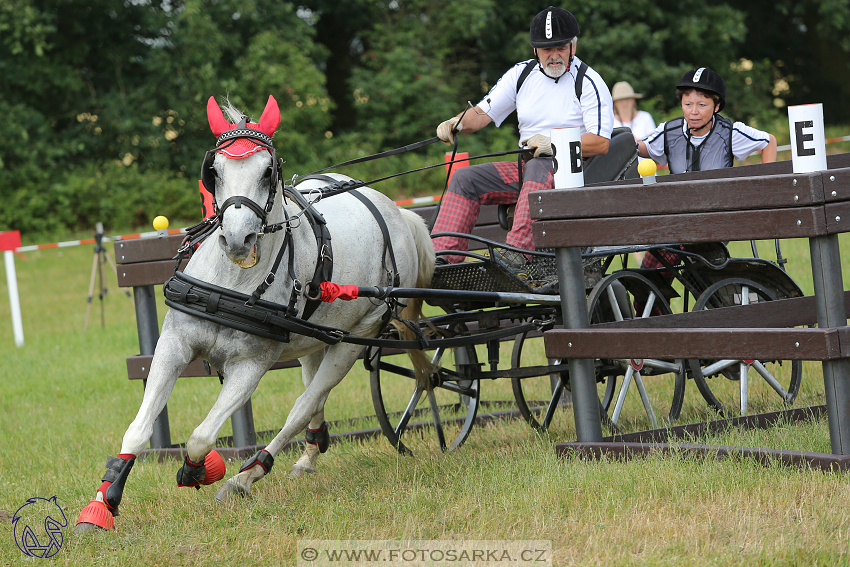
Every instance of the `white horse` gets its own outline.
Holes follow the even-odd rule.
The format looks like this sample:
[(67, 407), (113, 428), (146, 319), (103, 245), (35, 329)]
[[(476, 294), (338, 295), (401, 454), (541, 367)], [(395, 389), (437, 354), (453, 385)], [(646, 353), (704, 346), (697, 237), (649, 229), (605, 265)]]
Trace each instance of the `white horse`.
[[(308, 428), (307, 449), (291, 470), (295, 476), (316, 470), (317, 455), (325, 448), (328, 438), (323, 409), (327, 396), (352, 367), (364, 347), (339, 341), (334, 344), (292, 332), (288, 342), (258, 336), (173, 308), (166, 315), (151, 366), (141, 407), (125, 434), (119, 456), (108, 458), (106, 474), (96, 496), (81, 513), (76, 531), (111, 528), (133, 461), (151, 437), (154, 421), (164, 407), (181, 372), (191, 361), (200, 358), (210, 361), (224, 376), (220, 395), (204, 421), (192, 433), (186, 444), (187, 458), (178, 472), (178, 486), (211, 484), (224, 476), (224, 464), (213, 448), (223, 422), (248, 401), (263, 375), (278, 360), (300, 359), (305, 391), (296, 401), (279, 433), (215, 494), (220, 502), (236, 494), (249, 494), (251, 485), (269, 472), (275, 456), (289, 441)], [(280, 123), (277, 103), (271, 96), (258, 124), (249, 123), (228, 103), (225, 110), (237, 124), (230, 124), (211, 96), (207, 108), (210, 125), (219, 142), (205, 161), (207, 183), (213, 185), (221, 226), (197, 248), (183, 272), (193, 279), (248, 296), (264, 286), (282, 247), (286, 246), (274, 280), (262, 294), (261, 300), (287, 306), (292, 298), (299, 317), (303, 316), (306, 298), (291, 276), (288, 255), (291, 246), (294, 276), (302, 284), (313, 280), (318, 258), (317, 238), (304, 210), (290, 199), (284, 202), (271, 138)], [(388, 251), (377, 217), (349, 191), (323, 199), (312, 206), (324, 219), (331, 238), (333, 282), (363, 286), (386, 286), (397, 268), (397, 287), (428, 287), (434, 270), (434, 251), (427, 228), (419, 215), (399, 208), (383, 194), (365, 187), (357, 190), (380, 212), (391, 239), (392, 252)], [(349, 332), (354, 336), (374, 337), (384, 328), (388, 306), (380, 301), (363, 298), (319, 304), (307, 322)], [(410, 320), (418, 319), (421, 302), (411, 301), (398, 316)], [(298, 189), (316, 189), (328, 184), (320, 180), (306, 180)], [(416, 365), (426, 360), (420, 351), (411, 351)], [(276, 224), (290, 229), (262, 233)], [(186, 297), (198, 296), (196, 288)]]

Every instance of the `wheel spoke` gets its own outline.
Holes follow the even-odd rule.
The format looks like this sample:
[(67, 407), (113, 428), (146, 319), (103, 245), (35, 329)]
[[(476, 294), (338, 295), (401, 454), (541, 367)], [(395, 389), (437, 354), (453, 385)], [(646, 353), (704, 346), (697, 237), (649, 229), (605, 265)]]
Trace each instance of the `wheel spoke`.
[(756, 359), (752, 364), (752, 365), (758, 373), (782, 398), (784, 401), (788, 402), (789, 394), (779, 382), (761, 362)]
[(648, 296), (646, 304), (642, 313), (641, 318), (648, 318), (650, 315), (655, 302), (656, 296), (654, 293), (650, 292)]
[(611, 421), (616, 425), (618, 421), (621, 414), (627, 392), (630, 386), (631, 380), (634, 370), (632, 366), (629, 366), (626, 371), (615, 406)]
[(440, 418), (439, 407), (433, 390), (428, 390), (428, 398), (430, 403), (433, 420), (440, 447), (443, 452), (445, 452), (447, 447), (445, 439), (444, 431), (442, 426), (442, 422)]
[(653, 359), (643, 359), (643, 363), (645, 367), (649, 367), (654, 369), (661, 370), (665, 372), (678, 373), (682, 372), (683, 365), (680, 361), (676, 363), (671, 363), (671, 362)]
[(606, 289), (607, 296), (613, 313), (616, 321), (623, 321), (624, 319), (619, 303), (617, 299), (614, 291), (613, 286), (608, 286)]
[(640, 372), (636, 371), (633, 376), (647, 415), (649, 418), (653, 429), (657, 429), (657, 421), (649, 398)]
[(403, 413), (399, 422), (395, 429), (395, 434), (399, 438), (406, 428), (421, 398), (422, 390), (419, 386), (417, 386), (404, 412)]
[(711, 376), (715, 375), (728, 368), (738, 363), (738, 360), (720, 360), (706, 366), (702, 370), (702, 374), (705, 376)]
[(565, 389), (563, 384), (559, 379), (558, 385), (553, 388), (553, 393), (543, 418), (542, 429), (546, 430), (551, 422), (553, 418), (555, 410), (559, 404)]

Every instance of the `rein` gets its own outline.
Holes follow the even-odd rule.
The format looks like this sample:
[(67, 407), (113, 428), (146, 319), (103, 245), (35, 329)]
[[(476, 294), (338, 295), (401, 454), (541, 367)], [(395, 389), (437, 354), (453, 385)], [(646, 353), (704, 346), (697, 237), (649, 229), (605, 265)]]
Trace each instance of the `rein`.
[[(397, 177), (446, 165), (478, 159), (516, 154), (520, 154), (529, 151), (526, 149), (508, 151), (483, 154), (458, 160), (453, 160), (442, 163), (435, 164), (375, 179), (370, 181), (352, 180), (342, 182), (337, 181), (325, 188), (321, 189), (322, 198), (328, 197), (354, 189), (370, 186), (376, 183)], [(296, 185), (302, 180), (314, 174), (309, 174), (304, 176), (295, 175), (291, 181), (292, 185)]]
[[(453, 164), (491, 157), (496, 157), (527, 152), (527, 149), (515, 150), (478, 155), (459, 160), (455, 159), (459, 138), (455, 135), (453, 145), (451, 160), (445, 162), (406, 171), (368, 181), (353, 180), (344, 182), (332, 182), (328, 188), (322, 188), (322, 198), (331, 196), (355, 189), (367, 186), (397, 177), (438, 167), (449, 165), (446, 181), (443, 191), (444, 195), (448, 185)], [(294, 175), (290, 183), (293, 187), (301, 180), (340, 167), (366, 162), (407, 152), (429, 145), (440, 140), (438, 136), (401, 147), (371, 155), (353, 159), (321, 169), (303, 176)], [(460, 124), (467, 111), (472, 108), (471, 104), (461, 115), (457, 123), (452, 129), (453, 134), (458, 134), (457, 124)]]

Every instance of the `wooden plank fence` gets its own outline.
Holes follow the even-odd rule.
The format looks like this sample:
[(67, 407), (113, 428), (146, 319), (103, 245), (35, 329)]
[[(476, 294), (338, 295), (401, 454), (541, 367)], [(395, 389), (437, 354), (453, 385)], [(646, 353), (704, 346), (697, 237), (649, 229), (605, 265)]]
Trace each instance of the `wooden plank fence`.
[[(847, 304), (843, 287), (838, 233), (850, 232), (850, 153), (828, 157), (828, 171), (793, 174), (791, 161), (661, 177), (655, 185), (643, 185), (640, 180), (577, 188), (539, 191), (530, 196), (535, 246), (555, 248), (561, 287), (565, 327), (543, 333), (548, 357), (570, 359), (578, 445), (600, 443), (602, 436), (592, 358), (735, 358), (739, 356), (822, 361), (832, 450), (834, 455), (850, 455), (850, 329), (847, 325)], [(688, 313), (648, 318), (624, 324), (588, 325), (579, 254), (580, 246), (711, 242), (777, 238), (809, 238), (815, 296), (713, 310), (709, 313)], [(788, 328), (817, 321), (817, 328)]]

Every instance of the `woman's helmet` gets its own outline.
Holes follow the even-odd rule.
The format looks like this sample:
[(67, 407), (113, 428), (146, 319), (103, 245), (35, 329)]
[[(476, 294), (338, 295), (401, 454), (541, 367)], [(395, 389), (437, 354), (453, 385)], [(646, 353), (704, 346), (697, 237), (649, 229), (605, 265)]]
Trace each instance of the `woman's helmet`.
[(683, 77), (677, 86), (677, 89), (688, 89), (693, 88), (715, 94), (719, 96), (719, 107), (718, 112), (724, 109), (726, 101), (726, 87), (724, 81), (718, 73), (706, 67), (689, 70)]
[(568, 10), (551, 6), (536, 15), (532, 21), (530, 29), (530, 43), (533, 48), (550, 48), (565, 45), (579, 35), (579, 26), (575, 17)]

